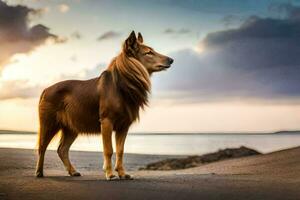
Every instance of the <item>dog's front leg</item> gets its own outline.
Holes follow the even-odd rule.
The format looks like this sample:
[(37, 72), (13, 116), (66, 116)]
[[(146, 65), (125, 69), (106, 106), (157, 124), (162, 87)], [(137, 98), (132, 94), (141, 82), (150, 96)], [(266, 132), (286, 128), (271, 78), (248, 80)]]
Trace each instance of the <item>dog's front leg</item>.
[(120, 179), (132, 179), (132, 177), (128, 174), (125, 173), (125, 170), (123, 166), (123, 159), (124, 147), (125, 141), (127, 134), (127, 129), (126, 131), (116, 132), (115, 136), (116, 140), (116, 160), (115, 169), (118, 173), (118, 175)]
[(101, 130), (103, 146), (103, 153), (104, 161), (103, 168), (107, 180), (113, 180), (118, 178), (113, 174), (112, 168), (111, 159), (113, 153), (112, 142), (112, 137), (113, 125), (111, 121), (107, 118), (101, 120)]

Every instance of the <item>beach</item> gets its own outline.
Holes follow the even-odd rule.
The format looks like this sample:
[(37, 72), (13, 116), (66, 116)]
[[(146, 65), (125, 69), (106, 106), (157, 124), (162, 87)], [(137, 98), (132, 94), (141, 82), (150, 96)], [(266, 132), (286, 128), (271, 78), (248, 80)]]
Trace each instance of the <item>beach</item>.
[(16, 149), (4, 148), (0, 149), (0, 199), (92, 199), (213, 199), (296, 199), (300, 199), (300, 147), (289, 149), (266, 154), (222, 161), (206, 164), (198, 167), (181, 170), (161, 171), (140, 171), (137, 169), (149, 163), (172, 157), (175, 158), (180, 156), (129, 154), (125, 154), (125, 165), (129, 173), (133, 175), (135, 179), (131, 181), (106, 181), (103, 173), (101, 169), (102, 165), (102, 152), (89, 152), (71, 151), (71, 159), (77, 169), (83, 175), (80, 177), (69, 177), (64, 169), (62, 164), (55, 151), (47, 151), (45, 165), (45, 178), (38, 178), (34, 177), (36, 155), (34, 150)]

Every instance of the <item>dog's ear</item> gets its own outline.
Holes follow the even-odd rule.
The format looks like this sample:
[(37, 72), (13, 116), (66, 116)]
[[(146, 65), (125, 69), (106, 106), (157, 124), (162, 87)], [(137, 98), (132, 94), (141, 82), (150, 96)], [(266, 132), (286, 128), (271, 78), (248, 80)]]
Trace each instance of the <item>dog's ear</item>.
[(138, 41), (141, 43), (143, 43), (143, 37), (141, 33), (139, 31), (138, 34)]
[(125, 40), (124, 47), (125, 52), (128, 54), (134, 55), (135, 53), (138, 49), (137, 39), (134, 31), (132, 31), (128, 38)]
[(127, 44), (125, 45), (132, 46), (136, 43), (136, 36), (134, 31), (132, 31), (129, 36), (126, 40), (125, 42)]

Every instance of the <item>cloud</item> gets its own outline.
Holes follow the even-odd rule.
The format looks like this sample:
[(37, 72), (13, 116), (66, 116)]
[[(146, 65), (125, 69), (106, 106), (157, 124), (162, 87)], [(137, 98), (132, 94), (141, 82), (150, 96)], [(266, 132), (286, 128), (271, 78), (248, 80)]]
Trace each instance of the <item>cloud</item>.
[(103, 71), (107, 68), (107, 64), (103, 63), (99, 63), (101, 64), (97, 64), (94, 68), (88, 69), (83, 70), (83, 75), (84, 79), (89, 79), (97, 77), (99, 77)]
[(168, 29), (165, 29), (163, 33), (168, 34), (185, 34), (190, 33), (190, 30), (185, 28), (182, 28), (177, 30), (170, 28), (166, 28)]
[(283, 14), (283, 17), (287, 17), (291, 19), (299, 19), (300, 17), (300, 7), (295, 6), (289, 2), (290, 3), (271, 3), (269, 7), (269, 10), (279, 14)]
[(108, 64), (102, 63), (98, 64), (95, 67), (83, 69), (79, 71), (75, 72), (72, 73), (72, 72), (66, 74), (62, 74), (59, 76), (54, 80), (53, 79), (53, 83), (65, 80), (74, 79), (85, 80), (94, 78), (99, 77), (102, 72), (106, 69), (107, 65)]
[(28, 80), (11, 80), (9, 81), (1, 81), (0, 84), (0, 92), (1, 90), (0, 96), (0, 100), (3, 100), (17, 98), (21, 98), (23, 99), (35, 97), (39, 96), (43, 88), (42, 86), (38, 85), (30, 85)]
[(30, 27), (29, 24), (30, 21), (29, 16), (41, 15), (41, 10), (37, 9), (27, 8), (29, 7), (19, 5), (15, 6), (11, 6), (0, 0), (0, 64), (0, 71), (9, 61), (12, 56), (18, 53), (27, 53), (31, 51), (37, 47), (43, 44), (46, 40), (50, 40), (55, 43), (60, 43), (65, 42), (65, 39), (53, 34), (49, 32), (49, 28), (41, 24), (34, 25)]
[(120, 32), (112, 31), (108, 31), (99, 36), (97, 40), (99, 41), (111, 39), (118, 38), (122, 35)]
[(202, 43), (209, 48), (221, 46), (235, 42), (239, 42), (244, 41), (246, 42), (250, 40), (261, 40), (268, 41), (271, 39), (273, 40), (271, 41), (283, 39), (284, 41), (295, 42), (299, 41), (300, 35), (300, 29), (298, 28), (300, 24), (300, 20), (292, 18), (281, 19), (265, 18), (261, 18), (256, 16), (252, 16), (245, 21), (239, 28), (216, 32), (208, 34)]
[(241, 20), (241, 17), (238, 16), (233, 14), (229, 14), (229, 15), (224, 16), (221, 21), (223, 24), (224, 22), (225, 27), (228, 27), (237, 23), (241, 22), (242, 18)]
[[(51, 83), (43, 84), (31, 84), (29, 80), (1, 80), (0, 78), (0, 101), (5, 100), (17, 98), (22, 99), (34, 98), (39, 97), (43, 90), (51, 85)], [(84, 80), (99, 77), (102, 72), (106, 67), (106, 64), (102, 63), (101, 63), (90, 69), (84, 69), (74, 73), (62, 74), (58, 77), (52, 80), (52, 84), (62, 81), (71, 79), (75, 79)]]
[(82, 38), (82, 34), (80, 32), (76, 31), (71, 34), (71, 38), (76, 39), (78, 40)]
[(76, 54), (73, 54), (70, 58), (71, 61), (73, 62), (77, 62), (78, 58)]
[(61, 13), (65, 13), (69, 11), (70, 9), (69, 5), (65, 4), (61, 4), (57, 6), (57, 8)]
[(237, 28), (210, 33), (199, 43), (199, 48), (204, 49), (201, 53), (188, 49), (176, 52), (171, 55), (175, 59), (174, 66), (169, 69), (167, 73), (161, 74), (159, 78), (155, 78), (154, 88), (157, 87), (161, 95), (170, 96), (179, 99), (189, 98), (196, 101), (203, 100), (221, 100), (235, 98), (250, 98), (270, 100), (289, 99), (300, 99), (300, 37), (300, 19), (297, 14), (300, 7), (291, 7), (285, 18), (263, 18), (256, 16), (250, 17)]
[(168, 28), (164, 30), (164, 33), (169, 34), (171, 34), (175, 32), (175, 30), (171, 28)]
[(185, 9), (190, 11), (194, 11), (204, 13), (220, 13), (225, 14), (240, 13), (247, 12), (252, 9), (257, 8), (257, 4), (253, 3), (253, 0), (245, 0), (241, 1), (225, 0), (222, 1), (218, 0), (201, 0), (203, 1), (195, 0), (166, 0), (162, 1), (160, 0), (156, 0), (153, 2), (152, 0), (152, 3), (160, 4), (168, 7), (173, 6), (171, 7), (176, 7), (181, 9)]

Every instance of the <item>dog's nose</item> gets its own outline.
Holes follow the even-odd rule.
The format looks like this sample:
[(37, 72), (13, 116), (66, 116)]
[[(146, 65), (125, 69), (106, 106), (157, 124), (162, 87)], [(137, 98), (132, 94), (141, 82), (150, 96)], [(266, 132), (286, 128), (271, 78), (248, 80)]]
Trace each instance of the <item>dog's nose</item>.
[(167, 58), (169, 59), (169, 63), (171, 64), (175, 61), (171, 58)]

